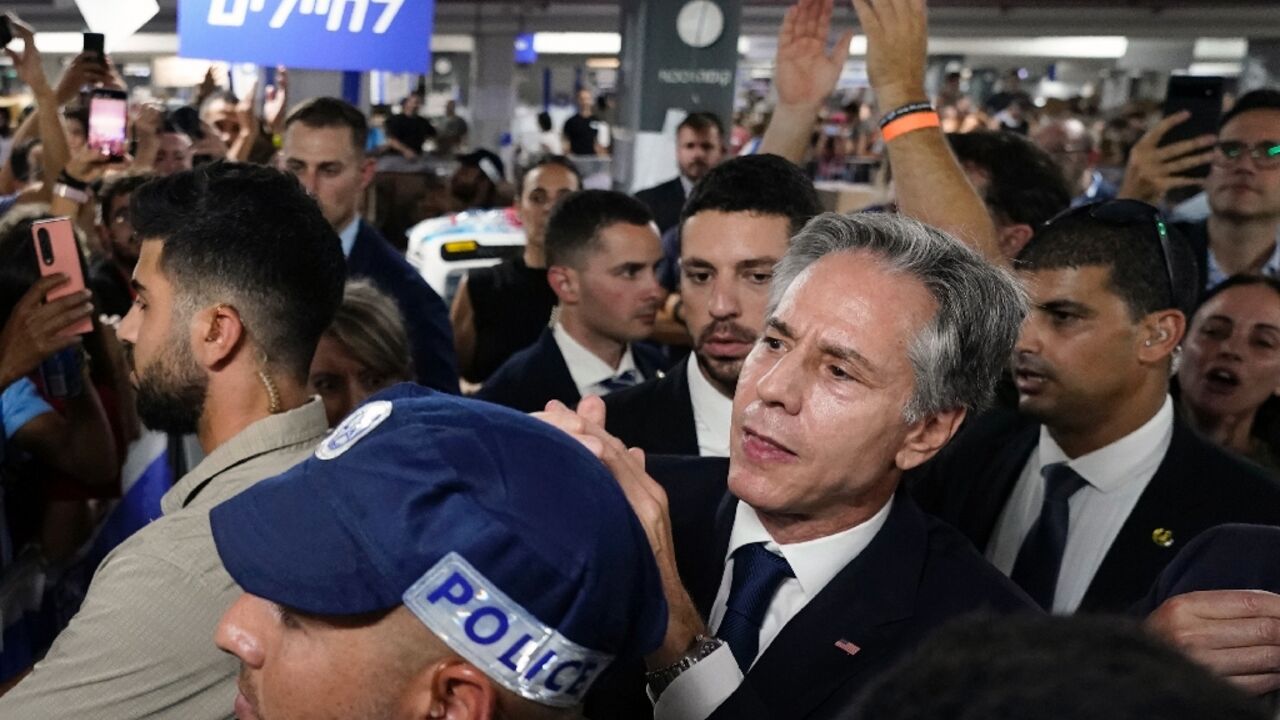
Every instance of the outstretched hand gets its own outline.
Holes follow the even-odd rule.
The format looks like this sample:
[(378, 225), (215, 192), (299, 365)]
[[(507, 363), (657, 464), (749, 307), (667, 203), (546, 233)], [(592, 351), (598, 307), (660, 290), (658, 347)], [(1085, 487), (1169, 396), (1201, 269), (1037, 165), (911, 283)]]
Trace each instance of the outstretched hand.
[(851, 29), (844, 32), (832, 47), (828, 50), (828, 38), (830, 31), (834, 0), (802, 0), (787, 10), (779, 36), (775, 61), (774, 82), (781, 105), (819, 106), (832, 94), (842, 72), (854, 34)]
[(925, 99), (924, 83), (927, 59), (928, 31), (926, 0), (851, 0), (867, 39), (867, 69), (870, 82), (875, 92), (882, 111), (888, 111), (905, 104)]
[(1189, 657), (1250, 694), (1261, 695), (1280, 689), (1280, 595), (1258, 590), (1218, 590), (1193, 592), (1171, 597), (1149, 615), (1146, 621), (1147, 629), (1176, 647)]
[(705, 625), (681, 581), (677, 569), (666, 491), (646, 472), (643, 450), (627, 449), (622, 442), (604, 431), (605, 405), (599, 397), (589, 396), (581, 401), (576, 412), (556, 400), (547, 404), (545, 411), (534, 416), (560, 429), (576, 439), (601, 460), (614, 476), (645, 531), (661, 576), (669, 610), (668, 630), (663, 645), (646, 660), (651, 668), (665, 667), (680, 658), (693, 643), (697, 635), (705, 633)]

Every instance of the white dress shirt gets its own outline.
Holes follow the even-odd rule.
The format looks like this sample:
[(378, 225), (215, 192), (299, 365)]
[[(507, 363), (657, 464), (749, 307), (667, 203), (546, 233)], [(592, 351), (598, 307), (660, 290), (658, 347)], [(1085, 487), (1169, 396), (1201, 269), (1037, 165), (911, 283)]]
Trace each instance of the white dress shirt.
[(1150, 420), (1132, 433), (1109, 445), (1071, 460), (1042, 425), (1038, 447), (1032, 454), (1002, 511), (986, 553), (986, 558), (1007, 575), (1011, 573), (1025, 537), (1041, 513), (1045, 482), (1040, 472), (1045, 465), (1064, 462), (1088, 483), (1070, 498), (1068, 534), (1056, 587), (1052, 611), (1056, 614), (1071, 614), (1077, 609), (1111, 545), (1166, 455), (1172, 439), (1174, 415), (1172, 400), (1166, 396), (1164, 404)]
[(356, 241), (359, 229), (360, 216), (356, 215), (348, 225), (338, 232), (344, 257), (349, 257)]
[(696, 354), (689, 353), (687, 373), (690, 397), (700, 457), (728, 457), (729, 453), (732, 406), (732, 398), (725, 396), (710, 383), (704, 375), (697, 361)]
[(640, 380), (644, 379), (635, 364), (630, 345), (626, 349), (617, 368), (613, 368), (575, 339), (557, 321), (552, 330), (554, 339), (567, 366), (572, 379), (582, 397), (589, 395), (605, 396), (611, 392), (602, 383), (628, 370), (635, 370)]
[[(720, 587), (711, 611), (708, 626), (710, 632), (715, 633), (725, 613), (732, 582), (735, 550), (748, 544), (764, 542), (766, 550), (785, 557), (796, 577), (784, 579), (773, 598), (762, 622), (756, 659), (762, 655), (784, 627), (845, 567), (867, 547), (886, 522), (892, 503), (891, 499), (872, 518), (854, 527), (832, 535), (801, 543), (780, 545), (774, 541), (760, 521), (754, 509), (742, 501), (738, 502)], [(674, 680), (655, 703), (655, 720), (700, 720), (707, 717), (737, 689), (744, 677), (727, 644), (723, 645)]]

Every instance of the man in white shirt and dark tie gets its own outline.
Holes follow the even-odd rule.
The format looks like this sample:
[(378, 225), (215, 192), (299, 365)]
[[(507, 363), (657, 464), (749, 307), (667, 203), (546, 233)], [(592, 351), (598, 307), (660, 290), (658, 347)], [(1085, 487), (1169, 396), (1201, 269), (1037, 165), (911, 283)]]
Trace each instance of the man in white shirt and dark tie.
[(550, 326), (534, 344), (511, 357), (486, 381), (476, 397), (527, 412), (540, 411), (553, 399), (572, 407), (585, 395), (605, 395), (658, 376), (663, 363), (661, 353), (655, 348), (636, 343), (649, 336), (666, 293), (657, 282), (656, 269), (661, 257), (660, 241), (649, 210), (637, 200), (620, 192), (586, 189), (559, 200), (548, 221), (546, 235), (547, 280), (559, 300)]
[(1280, 524), (1280, 482), (1200, 437), (1176, 416), (1167, 385), (1198, 287), (1191, 250), (1165, 227), (1154, 207), (1132, 200), (1115, 200), (1070, 210), (1041, 229), (1019, 255), (1017, 268), (1033, 306), (1017, 342), (1013, 365), (1020, 415), (1004, 412), (979, 419), (912, 482), (922, 506), (955, 526), (1045, 609), (1062, 615), (1077, 612), (1124, 612), (1143, 597), (1180, 548), (1205, 529), (1224, 523)]

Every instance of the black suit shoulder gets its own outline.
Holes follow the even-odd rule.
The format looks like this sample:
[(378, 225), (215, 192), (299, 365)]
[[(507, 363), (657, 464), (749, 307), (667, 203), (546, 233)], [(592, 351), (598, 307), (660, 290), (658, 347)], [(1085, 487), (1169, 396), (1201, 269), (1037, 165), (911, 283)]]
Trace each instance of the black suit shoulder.
[[(1106, 551), (1079, 606), (1079, 612), (1123, 612), (1146, 594), (1160, 572), (1171, 562), (1178, 549), (1209, 528), (1228, 522), (1280, 525), (1280, 484), (1257, 466), (1235, 457), (1196, 434), (1186, 424), (1175, 418), (1169, 449)], [(956, 527), (978, 548), (987, 548), (1003, 510), (1039, 439), (1040, 424), (1015, 413), (999, 412), (975, 421), (931, 462), (908, 475), (909, 487), (924, 509)]]
[(649, 380), (635, 387), (613, 393), (604, 398), (607, 410), (606, 429), (629, 447), (640, 447), (650, 454), (697, 455), (699, 450), (688, 383), (687, 364), (682, 362), (662, 377)]
[(1038, 613), (1031, 601), (1007, 578), (989, 565), (959, 532), (922, 512), (907, 493), (900, 493), (894, 498), (888, 519), (867, 548), (847, 566), (785, 627), (748, 673), (742, 685), (711, 717), (717, 720), (784, 717), (811, 720), (845, 719), (864, 688), (944, 623), (970, 614)]
[(1132, 614), (1143, 618), (1173, 596), (1190, 592), (1210, 590), (1255, 589), (1280, 594), (1280, 527), (1245, 524), (1227, 524), (1212, 528), (1202, 533), (1181, 550), (1156, 581), (1147, 597), (1132, 609)]
[(661, 349), (647, 342), (631, 342), (630, 347), (636, 368), (646, 380), (656, 378), (663, 374), (667, 361)]
[(395, 300), (403, 316), (411, 346), (413, 359), (419, 382), (431, 388), (455, 394), (459, 392), (457, 363), (448, 311), (443, 301), (412, 266), (382, 236), (374, 227), (361, 220), (357, 236), (348, 258), (348, 273), (350, 277), (367, 277), (376, 286)]
[(648, 206), (653, 214), (661, 232), (665, 233), (670, 228), (678, 224), (685, 200), (685, 192), (679, 176), (671, 180), (636, 193), (636, 198)]
[[(1178, 556), (1179, 551), (1220, 526), (1232, 523), (1280, 527), (1280, 484), (1259, 466), (1229, 454), (1179, 422), (1175, 426), (1169, 452), (1117, 535), (1097, 571), (1078, 609), (1083, 612), (1125, 612), (1149, 594)], [(1265, 556), (1253, 552), (1241, 559), (1241, 564), (1266, 563)], [(1224, 566), (1220, 570), (1241, 578), (1244, 569)]]
[(959, 433), (933, 458), (921, 466), (906, 473), (903, 484), (923, 509), (957, 527), (979, 547), (984, 546), (989, 528), (974, 528), (971, 517), (975, 503), (988, 504), (995, 501), (1003, 506), (1005, 491), (1012, 488), (1011, 483), (1021, 471), (1039, 437), (1039, 424), (1016, 412), (998, 408), (966, 422)]
[(570, 407), (576, 407), (580, 397), (571, 375), (550, 329), (545, 329), (534, 344), (514, 354), (493, 373), (476, 394), (476, 398), (506, 406), (524, 412), (538, 412), (544, 409), (547, 402), (553, 399), (561, 401)]

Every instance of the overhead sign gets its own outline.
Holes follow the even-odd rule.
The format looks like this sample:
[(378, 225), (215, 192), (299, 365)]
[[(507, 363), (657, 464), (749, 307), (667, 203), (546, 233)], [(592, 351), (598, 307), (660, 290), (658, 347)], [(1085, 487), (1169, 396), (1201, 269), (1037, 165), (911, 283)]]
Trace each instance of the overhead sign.
[(186, 57), (313, 69), (354, 71), (373, 70), (428, 73), (435, 0), (178, 0), (179, 55)]

